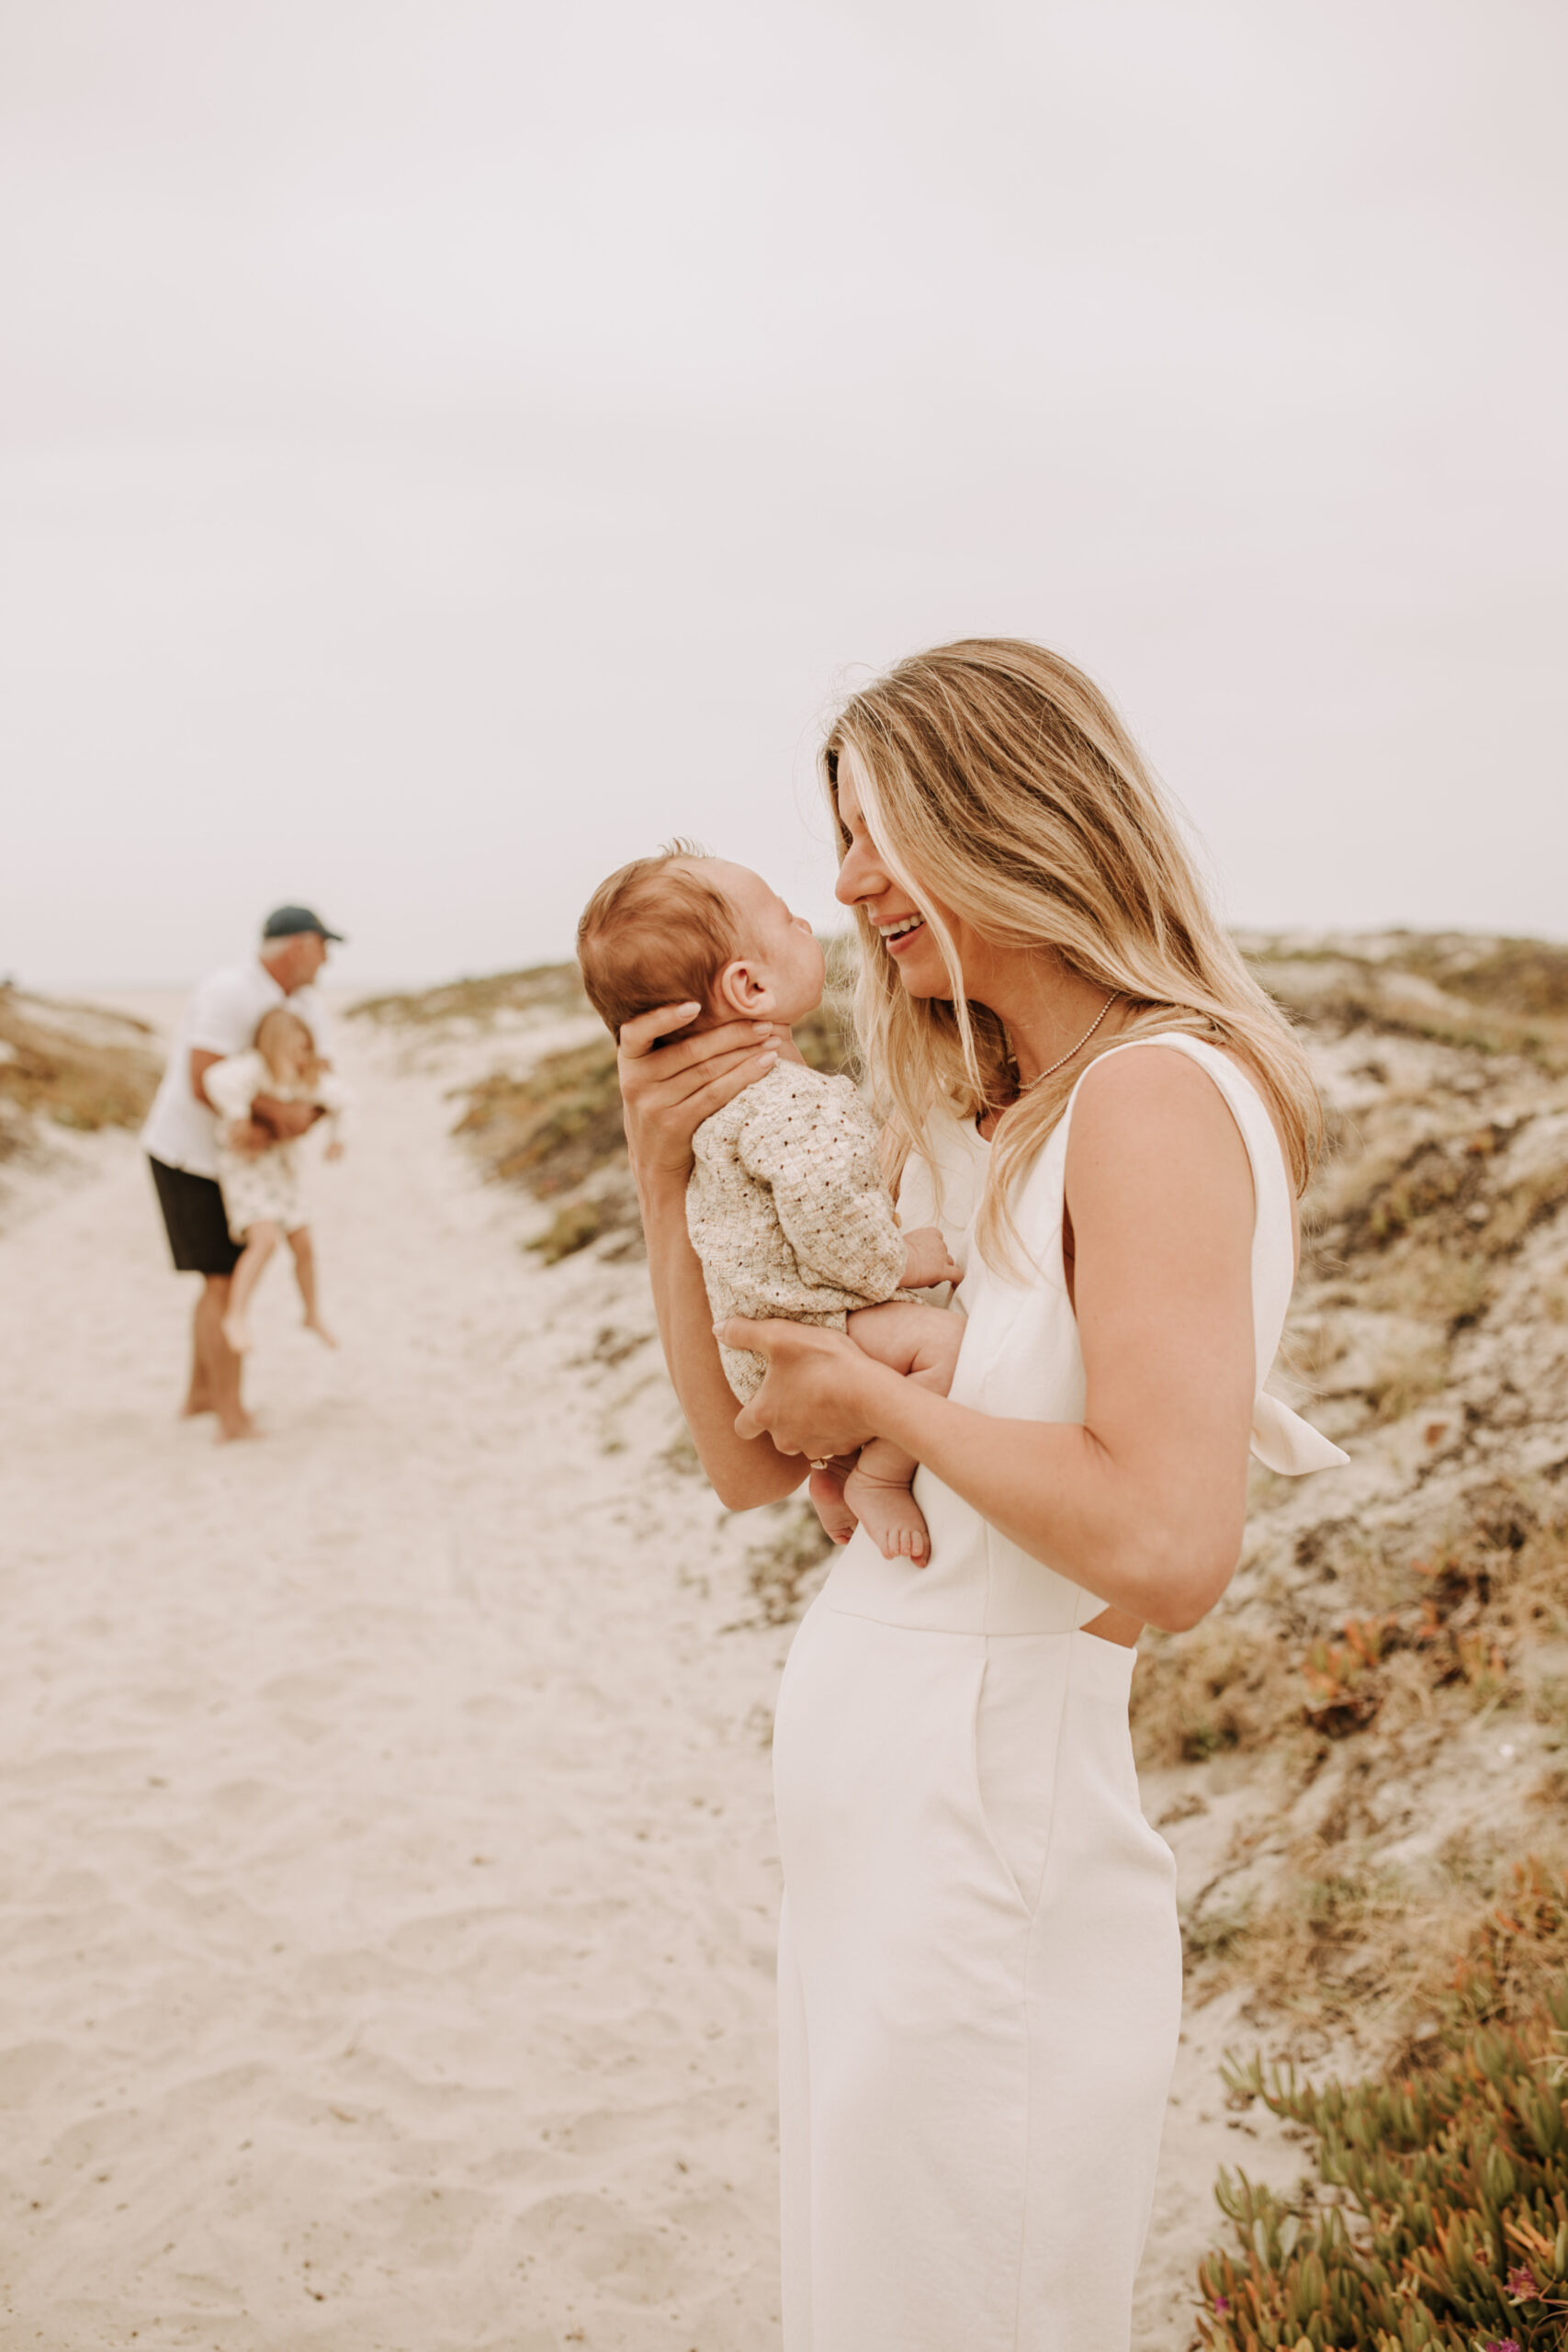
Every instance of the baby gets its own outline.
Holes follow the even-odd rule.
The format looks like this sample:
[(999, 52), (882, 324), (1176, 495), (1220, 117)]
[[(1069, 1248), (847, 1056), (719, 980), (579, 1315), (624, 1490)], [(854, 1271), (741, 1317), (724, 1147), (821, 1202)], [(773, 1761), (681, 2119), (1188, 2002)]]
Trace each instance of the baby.
[[(907, 1295), (961, 1277), (937, 1228), (900, 1233), (891, 1194), (880, 1173), (875, 1126), (852, 1080), (814, 1072), (791, 1050), (696, 1130), (686, 1219), (715, 1318), (780, 1317), (844, 1331), (870, 1356), (945, 1395), (962, 1338), (962, 1322)], [(692, 1035), (738, 1018), (792, 1026), (818, 1006), (825, 983), (824, 956), (806, 919), (795, 917), (758, 874), (681, 846), (623, 867), (597, 889), (579, 925), (578, 952), (588, 995), (614, 1035), (633, 1017), (663, 1005), (700, 1001), (703, 1012), (680, 1034)], [(886, 1440), (867, 1443), (846, 1476), (818, 1474), (811, 1492), (828, 1532), (842, 1543), (861, 1522), (888, 1558), (924, 1559), (930, 1544), (925, 1521), (910, 1492), (915, 1461)], [(750, 1400), (767, 1371), (760, 1354), (722, 1349), (724, 1370), (738, 1398)]]
[(257, 1284), (282, 1235), (288, 1238), (305, 1313), (304, 1325), (331, 1348), (338, 1344), (319, 1314), (313, 1241), (304, 1215), (296, 1143), (282, 1140), (259, 1152), (245, 1151), (240, 1141), (257, 1095), (317, 1103), (327, 1112), (331, 1132), (326, 1156), (333, 1160), (342, 1155), (344, 1117), (353, 1101), (347, 1090), (319, 1062), (310, 1031), (298, 1015), (281, 1005), (263, 1015), (251, 1049), (212, 1064), (204, 1071), (203, 1087), (220, 1117), (217, 1140), (218, 1172), (231, 1238), (243, 1246), (232, 1279), (222, 1334), (231, 1348), (242, 1355), (251, 1347), (250, 1307)]

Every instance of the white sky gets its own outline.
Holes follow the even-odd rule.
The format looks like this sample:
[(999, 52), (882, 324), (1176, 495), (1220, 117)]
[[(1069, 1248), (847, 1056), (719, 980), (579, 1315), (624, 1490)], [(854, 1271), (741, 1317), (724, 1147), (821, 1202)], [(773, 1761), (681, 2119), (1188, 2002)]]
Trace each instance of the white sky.
[(1562, 750), (1565, 77), (1568, 18), (1558, 0), (601, 0), (570, 8), (509, 0), (0, 0), (1, 969), (38, 983), (182, 978), (245, 947), (270, 903), (302, 896), (351, 935), (343, 978), (420, 978), (566, 953), (580, 904), (604, 871), (679, 831), (763, 868), (803, 910), (826, 919), (832, 875), (810, 769), (819, 717), (837, 684), (947, 636), (1004, 630), (1056, 643), (1110, 686), (1201, 832), (1233, 920), (1273, 925), (1450, 924), (1568, 934), (1568, 786)]

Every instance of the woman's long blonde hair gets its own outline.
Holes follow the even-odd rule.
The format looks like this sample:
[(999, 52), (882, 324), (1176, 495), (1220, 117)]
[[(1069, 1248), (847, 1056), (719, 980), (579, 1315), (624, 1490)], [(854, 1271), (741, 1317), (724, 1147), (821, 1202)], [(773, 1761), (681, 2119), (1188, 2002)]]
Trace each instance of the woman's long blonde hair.
[[(837, 809), (840, 762), (852, 757), (866, 824), (886, 865), (926, 919), (953, 981), (953, 1001), (908, 997), (873, 922), (863, 910), (854, 1017), (876, 1107), (886, 1125), (890, 1171), (900, 1166), (939, 1104), (966, 1120), (1000, 1109), (976, 1239), (993, 1264), (1013, 1255), (1010, 1195), (1057, 1123), (1074, 1085), (1098, 1054), (1134, 1036), (1180, 1029), (1235, 1050), (1255, 1074), (1278, 1116), (1296, 1191), (1304, 1189), (1322, 1141), (1322, 1104), (1301, 1046), (1213, 915), (1176, 822), (1143, 757), (1106, 696), (1068, 661), (1026, 640), (980, 639), (957, 642), (904, 661), (845, 704), (823, 744), (821, 768), (842, 854), (849, 843)], [(1133, 1018), (1023, 1093), (1001, 1020), (966, 997), (953, 941), (932, 899), (1000, 945), (1053, 952), (1070, 971), (1124, 1000)]]

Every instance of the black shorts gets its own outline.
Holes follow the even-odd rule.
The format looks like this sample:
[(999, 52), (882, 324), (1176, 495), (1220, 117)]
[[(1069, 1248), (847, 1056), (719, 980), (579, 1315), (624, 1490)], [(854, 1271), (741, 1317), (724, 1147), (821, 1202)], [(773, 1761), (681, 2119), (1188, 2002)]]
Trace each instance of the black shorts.
[(216, 1179), (173, 1168), (150, 1156), (150, 1165), (167, 1231), (175, 1269), (221, 1277), (231, 1273), (243, 1251), (231, 1237), (221, 1189)]

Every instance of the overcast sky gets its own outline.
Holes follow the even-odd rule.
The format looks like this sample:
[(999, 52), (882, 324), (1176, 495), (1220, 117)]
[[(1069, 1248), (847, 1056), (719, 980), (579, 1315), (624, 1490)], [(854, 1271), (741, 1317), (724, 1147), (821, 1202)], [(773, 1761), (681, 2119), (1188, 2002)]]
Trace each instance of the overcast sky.
[(607, 869), (679, 831), (763, 868), (803, 910), (827, 918), (832, 876), (811, 760), (832, 693), (903, 652), (963, 633), (1027, 633), (1064, 649), (1109, 686), (1200, 831), (1231, 920), (1272, 926), (1458, 925), (1568, 935), (1568, 781), (1562, 750), (1565, 78), (1568, 17), (1559, 0), (607, 0), (574, 7), (492, 0), (0, 0), (0, 533), (4, 545), (0, 967), (37, 983), (181, 979), (246, 947), (269, 904), (303, 896), (352, 936), (342, 977), (367, 981), (491, 968), (567, 952), (581, 901)]

